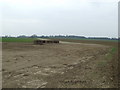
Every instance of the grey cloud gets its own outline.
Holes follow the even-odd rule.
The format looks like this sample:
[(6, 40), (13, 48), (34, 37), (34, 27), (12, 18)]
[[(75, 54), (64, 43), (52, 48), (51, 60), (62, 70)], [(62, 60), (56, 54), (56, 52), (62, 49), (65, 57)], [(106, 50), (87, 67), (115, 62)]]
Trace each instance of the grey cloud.
[(98, 2), (90, 3), (87, 2), (82, 4), (81, 3), (77, 3), (73, 1), (70, 1), (74, 3), (70, 3), (63, 5), (54, 6), (47, 7), (43, 7), (38, 5), (34, 7), (12, 7), (8, 5), (4, 5), (2, 9), (4, 11), (2, 12), (3, 18), (3, 35), (7, 35), (5, 34), (11, 35), (15, 35), (24, 34), (29, 35), (33, 34), (42, 35), (42, 34), (49, 35), (62, 34), (66, 35), (71, 34), (77, 35), (94, 36), (102, 36), (117, 37), (118, 30), (117, 29), (117, 19), (118, 21), (117, 14), (117, 3), (110, 3), (112, 2), (102, 3)]

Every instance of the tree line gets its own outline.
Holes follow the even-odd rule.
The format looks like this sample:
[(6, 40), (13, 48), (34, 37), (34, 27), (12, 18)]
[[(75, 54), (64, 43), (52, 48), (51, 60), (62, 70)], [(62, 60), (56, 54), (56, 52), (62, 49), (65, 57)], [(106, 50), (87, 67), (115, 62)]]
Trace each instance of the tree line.
[(9, 35), (3, 36), (1, 37), (4, 38), (11, 38), (9, 37), (13, 38), (11, 37), (16, 38), (60, 38), (73, 39), (95, 39), (108, 40), (120, 40), (120, 38), (116, 38), (102, 37), (87, 37), (83, 36), (69, 35), (51, 35), (47, 36), (43, 35), (39, 36), (35, 34), (34, 34), (30, 36), (22, 35), (20, 35), (16, 37), (10, 36), (11, 35), (7, 36)]

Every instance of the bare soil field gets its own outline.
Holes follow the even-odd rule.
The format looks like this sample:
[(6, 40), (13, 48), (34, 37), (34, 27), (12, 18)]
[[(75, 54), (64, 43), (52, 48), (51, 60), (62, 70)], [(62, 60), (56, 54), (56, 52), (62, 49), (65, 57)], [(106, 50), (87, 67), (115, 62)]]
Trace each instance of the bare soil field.
[[(2, 73), (3, 75), (2, 80), (2, 84), (3, 88), (113, 88), (118, 87), (116, 72), (113, 71), (116, 69), (117, 62), (115, 61), (117, 57), (112, 58), (109, 56), (111, 48), (113, 47), (104, 45), (96, 44), (72, 44), (68, 43), (52, 44), (39, 45), (35, 45), (31, 43), (10, 43), (4, 42), (2, 45)], [(115, 59), (114, 61), (112, 60)]]

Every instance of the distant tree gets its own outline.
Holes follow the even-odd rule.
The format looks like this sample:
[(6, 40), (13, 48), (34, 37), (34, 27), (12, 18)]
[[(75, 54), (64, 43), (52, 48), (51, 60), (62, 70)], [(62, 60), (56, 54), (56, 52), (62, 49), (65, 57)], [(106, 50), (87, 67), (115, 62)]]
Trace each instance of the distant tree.
[(18, 38), (27, 38), (27, 36), (25, 35), (22, 35), (18, 36)]
[(10, 36), (6, 35), (3, 37), (7, 38)]
[(33, 38), (37, 38), (37, 36), (38, 35), (34, 34), (30, 37)]

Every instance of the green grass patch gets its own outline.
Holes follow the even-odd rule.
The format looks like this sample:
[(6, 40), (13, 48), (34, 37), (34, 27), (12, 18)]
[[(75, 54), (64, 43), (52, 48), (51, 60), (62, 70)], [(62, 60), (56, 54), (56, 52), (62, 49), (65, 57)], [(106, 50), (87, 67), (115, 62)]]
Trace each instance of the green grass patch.
[(103, 67), (107, 65), (107, 61), (102, 61), (98, 63), (99, 68), (100, 67)]
[(107, 56), (105, 57), (109, 60), (111, 60), (113, 56), (117, 51), (117, 49), (118, 48), (115, 47), (111, 48)]
[(117, 48), (113, 47), (110, 51), (111, 54), (114, 54), (117, 50)]
[(103, 56), (103, 60), (102, 60), (98, 63), (98, 67), (104, 67), (110, 62), (112, 61), (110, 60), (113, 60), (114, 55), (117, 51), (117, 47), (112, 47), (109, 51), (107, 55), (104, 57)]
[(0, 42), (2, 42), (2, 38), (0, 38)]
[(32, 42), (37, 39), (35, 38), (3, 38), (1, 39), (0, 40), (2, 42)]

